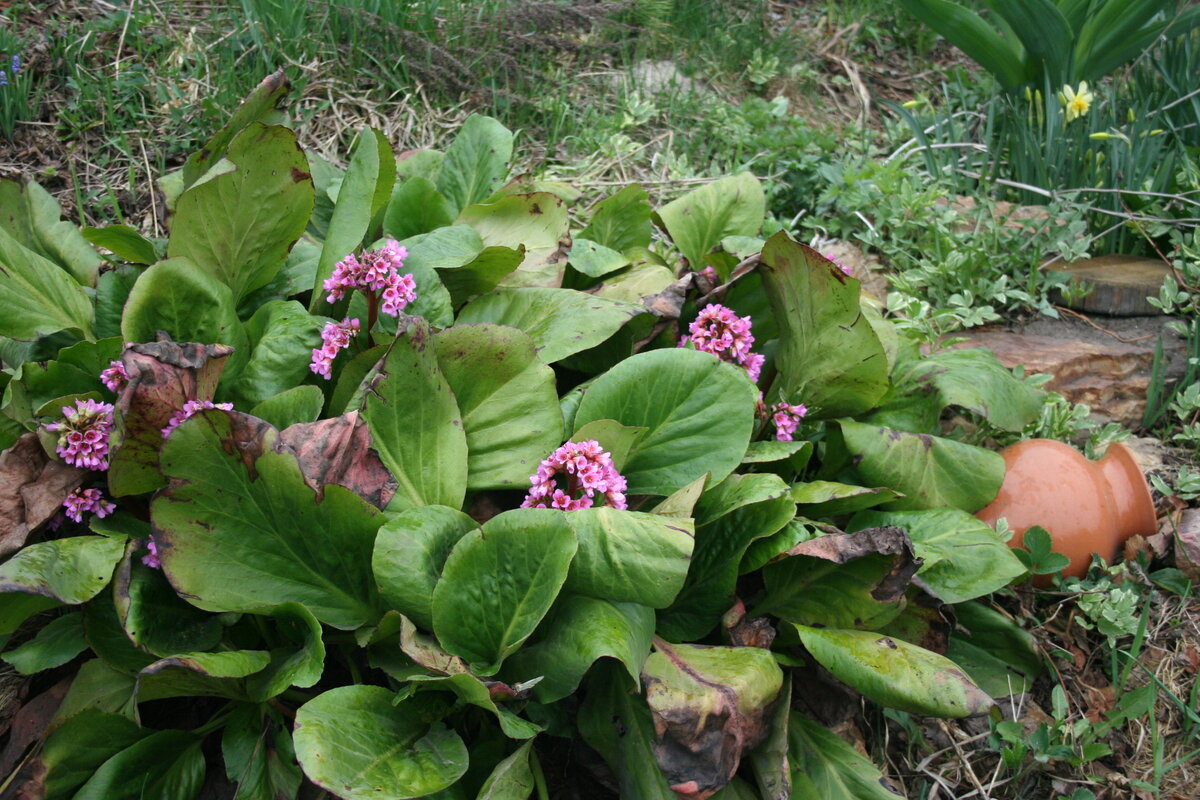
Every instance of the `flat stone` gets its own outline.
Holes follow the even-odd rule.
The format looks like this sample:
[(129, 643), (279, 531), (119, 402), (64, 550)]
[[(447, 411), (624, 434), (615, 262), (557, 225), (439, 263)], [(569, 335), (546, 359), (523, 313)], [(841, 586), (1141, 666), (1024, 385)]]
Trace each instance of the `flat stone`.
[(1053, 376), (1043, 387), (1061, 394), (1071, 402), (1087, 404), (1098, 418), (1133, 426), (1141, 423), (1154, 355), (1154, 347), (1117, 342), (1095, 342), (994, 330), (977, 330), (964, 333), (965, 340), (953, 346), (959, 348), (984, 346), (993, 351), (1004, 365), (1011, 368), (1021, 365), (1027, 374), (1039, 373)]
[(1083, 298), (1068, 302), (1059, 296), (1055, 301), (1077, 310), (1119, 316), (1153, 315), (1161, 312), (1146, 301), (1149, 296), (1157, 297), (1164, 278), (1171, 273), (1170, 267), (1158, 259), (1113, 254), (1076, 261), (1071, 263), (1050, 265), (1046, 269), (1066, 273), (1071, 276), (1072, 283), (1091, 287), (1091, 292)]

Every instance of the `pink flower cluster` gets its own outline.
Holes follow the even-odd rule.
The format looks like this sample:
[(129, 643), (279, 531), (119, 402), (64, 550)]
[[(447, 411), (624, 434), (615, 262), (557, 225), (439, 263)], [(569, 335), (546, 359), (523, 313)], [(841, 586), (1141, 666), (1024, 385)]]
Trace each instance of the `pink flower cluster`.
[(210, 400), (190, 400), (185, 402), (184, 406), (173, 414), (168, 423), (161, 431), (163, 438), (168, 438), (172, 431), (188, 418), (201, 411), (215, 408), (226, 411), (233, 411), (233, 403), (219, 403), (215, 404)]
[(81, 522), (85, 512), (93, 512), (97, 517), (103, 518), (114, 511), (116, 507), (114, 503), (104, 500), (101, 490), (96, 488), (82, 489), (77, 489), (70, 493), (63, 502), (66, 516), (76, 522)]
[(48, 424), (45, 430), (60, 433), (55, 451), (69, 464), (76, 467), (103, 471), (108, 468), (109, 437), (113, 423), (113, 405), (89, 399), (77, 399), (74, 408), (67, 406), (62, 407), (63, 421)]
[[(689, 327), (690, 339), (695, 349), (711, 353), (724, 361), (741, 366), (746, 370), (752, 381), (757, 382), (764, 362), (764, 355), (749, 352), (755, 340), (751, 332), (751, 320), (750, 316), (738, 317), (730, 308), (717, 304), (708, 304)], [(689, 341), (686, 336), (681, 345)]]
[(148, 553), (142, 556), (141, 560), (144, 565), (151, 568), (161, 569), (161, 563), (156, 542), (152, 533), (147, 541), (146, 545)]
[(541, 462), (536, 473), (530, 479), (532, 487), (522, 504), (521, 508), (551, 508), (567, 510), (587, 509), (593, 507), (596, 493), (603, 495), (609, 507), (620, 509), (628, 508), (624, 492), (627, 487), (625, 478), (619, 474), (613, 465), (611, 456), (594, 440), (579, 442), (567, 442)]
[(793, 441), (793, 436), (801, 419), (807, 415), (809, 409), (803, 404), (790, 404), (781, 402), (772, 406), (772, 419), (776, 429), (776, 441)]
[(107, 389), (115, 393), (119, 393), (122, 388), (128, 381), (128, 375), (121, 361), (110, 361), (110, 366), (100, 372), (100, 379)]
[(332, 362), (339, 352), (349, 346), (353, 336), (357, 334), (360, 327), (360, 320), (346, 318), (342, 323), (332, 322), (326, 323), (321, 332), (323, 346), (312, 350), (312, 359), (309, 369), (327, 380), (331, 379)]
[(324, 282), (324, 289), (329, 292), (326, 301), (333, 303), (343, 298), (346, 293), (355, 289), (372, 292), (381, 292), (380, 308), (386, 315), (395, 316), (411, 302), (416, 299), (416, 288), (412, 273), (400, 275), (404, 260), (408, 256), (407, 249), (393, 240), (388, 240), (381, 249), (363, 252), (358, 258), (352, 253), (337, 264), (331, 277)]
[(853, 277), (853, 269), (843, 263), (831, 253), (822, 253), (823, 257), (830, 261), (842, 271), (847, 276)]

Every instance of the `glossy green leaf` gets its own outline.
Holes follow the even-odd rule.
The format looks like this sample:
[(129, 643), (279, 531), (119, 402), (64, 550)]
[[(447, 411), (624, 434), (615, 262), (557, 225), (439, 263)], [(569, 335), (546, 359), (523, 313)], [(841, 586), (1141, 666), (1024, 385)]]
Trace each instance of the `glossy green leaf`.
[(901, 796), (890, 790), (882, 773), (871, 760), (862, 755), (850, 744), (824, 726), (797, 712), (792, 712), (788, 729), (789, 755), (793, 784), (792, 800), (896, 800)]
[(471, 490), (503, 488), (526, 488), (539, 463), (562, 442), (562, 423), (555, 386), (554, 372), (536, 355), (534, 341), (520, 330), (491, 324), (468, 325), (460, 324), (436, 334), (434, 341), (438, 364), (457, 401), (465, 433), (468, 455), (467, 487)]
[(611, 300), (568, 289), (538, 288), (511, 288), (494, 291), (469, 303), (460, 311), (457, 323), (491, 323), (519, 328), (532, 338), (542, 361), (549, 364), (600, 344), (612, 336), (631, 319), (645, 312), (645, 308), (639, 305)]
[(812, 442), (806, 441), (758, 441), (750, 443), (745, 454), (742, 459), (742, 464), (760, 463), (771, 463), (784, 460), (803, 459), (807, 461), (808, 453), (813, 447)]
[(713, 182), (692, 190), (658, 210), (658, 215), (674, 243), (696, 270), (704, 264), (704, 256), (718, 245), (723, 238), (733, 235), (754, 236), (760, 231), (765, 213), (765, 198), (760, 181), (751, 172), (742, 172)]
[(895, 512), (868, 511), (855, 515), (847, 530), (884, 526), (896, 526), (906, 529), (916, 555), (924, 561), (918, 575), (942, 601), (949, 603), (958, 603), (997, 591), (1026, 573), (1026, 569), (990, 526), (961, 510), (944, 508), (917, 511)]
[(399, 240), (412, 236), (427, 233), (452, 224), (456, 210), (431, 180), (420, 176), (412, 176), (395, 185), (383, 218), (383, 232), (385, 236)]
[(28, 675), (65, 664), (87, 649), (88, 644), (85, 638), (81, 613), (73, 612), (54, 619), (40, 629), (34, 638), (3, 654), (3, 660), (21, 674)]
[(684, 349), (667, 349), (640, 353), (627, 359), (595, 380), (584, 395), (575, 418), (576, 428), (598, 419), (613, 419), (624, 425), (647, 428), (647, 432), (632, 448), (625, 469), (630, 494), (653, 494), (668, 495), (709, 472), (713, 482), (721, 481), (738, 466), (751, 436), (758, 393), (742, 369), (719, 361), (710, 354)]
[(121, 337), (121, 319), (128, 296), (142, 270), (126, 265), (120, 265), (115, 269), (102, 273), (98, 280), (96, 296), (94, 328), (97, 338)]
[(326, 652), (321, 624), (305, 606), (295, 603), (286, 603), (272, 610), (269, 623), (279, 644), (268, 651), (269, 663), (259, 672), (247, 680), (247, 692), (257, 700), (265, 701), (279, 694), (290, 687), (308, 688), (316, 684), (322, 676)]
[(781, 232), (771, 237), (764, 248), (759, 272), (781, 335), (775, 363), (779, 371), (778, 385), (781, 395), (790, 402), (804, 402), (816, 418), (858, 414), (877, 405), (888, 388), (888, 365), (884, 348), (859, 306), (859, 281), (846, 276), (840, 269), (815, 251), (792, 240)]
[(201, 747), (201, 739), (189, 732), (180, 730), (163, 730), (152, 733), (115, 754), (104, 762), (74, 795), (74, 800), (144, 800), (148, 798), (179, 800), (192, 800), (199, 792), (204, 780), (205, 762)]
[(527, 742), (495, 766), (477, 795), (477, 800), (527, 800), (532, 794), (535, 788), (535, 781), (530, 763), (532, 742)]
[(115, 224), (97, 228), (86, 227), (81, 230), (85, 239), (92, 244), (108, 250), (122, 260), (135, 264), (147, 266), (157, 262), (160, 257), (153, 243), (140, 234), (134, 227), (122, 224)]
[(393, 341), (369, 393), (362, 412), (373, 438), (373, 445), (383, 463), (400, 484), (389, 508), (396, 511), (416, 506), (437, 504), (460, 508), (464, 499), (468, 472), (468, 448), (460, 411), (453, 393), (438, 364), (431, 330), (427, 321), (411, 317), (403, 334)]
[(189, 156), (182, 169), (182, 189), (191, 185), (224, 156), (231, 140), (243, 129), (254, 122), (271, 124), (283, 117), (279, 108), (292, 86), (282, 67), (263, 79), (239, 105), (225, 125), (206, 142), (203, 148)]
[(269, 653), (261, 650), (229, 650), (227, 651), (185, 653), (158, 660), (144, 668), (141, 672), (142, 676), (158, 674), (166, 670), (176, 669), (190, 671), (210, 678), (242, 678), (257, 673), (266, 667), (269, 662)]
[(577, 238), (592, 240), (598, 244), (619, 252), (637, 247), (644, 248), (649, 247), (652, 233), (651, 217), (652, 210), (646, 191), (638, 184), (630, 184), (595, 205), (588, 225), (577, 234)]
[(991, 698), (971, 680), (961, 668), (945, 657), (904, 641), (868, 631), (821, 629), (797, 625), (796, 629), (805, 647), (818, 662), (837, 678), (872, 700), (889, 707), (927, 716), (958, 718), (986, 712), (993, 704)]
[(167, 251), (169, 258), (184, 258), (230, 288), (236, 306), (248, 293), (270, 283), (287, 258), (288, 252), (304, 231), (314, 207), (315, 192), (306, 157), (298, 145), (294, 131), (282, 126), (267, 126), (254, 121), (232, 139), (224, 157), (235, 167), (209, 180), (196, 183), (177, 199)]
[(868, 485), (891, 487), (905, 496), (887, 505), (889, 509), (904, 510), (950, 507), (969, 512), (978, 511), (994, 499), (1003, 480), (1005, 468), (1003, 459), (998, 453), (952, 440), (925, 434), (915, 434), (842, 419), (839, 423), (848, 451), (856, 460), (856, 469)]
[(231, 398), (237, 407), (248, 409), (296, 386), (312, 374), (310, 367), (313, 349), (322, 346), (320, 332), (326, 320), (322, 318), (311, 316), (300, 302), (276, 300), (262, 304), (245, 325), (249, 360), (245, 368), (228, 390), (223, 386), (223, 396)]
[(777, 476), (769, 474), (732, 475), (702, 496), (696, 507), (696, 543), (684, 588), (670, 607), (660, 615), (658, 628), (661, 635), (676, 641), (696, 641), (711, 631), (736, 600), (734, 596), (741, 558), (752, 542), (774, 534), (795, 517), (795, 504), (789, 496), (788, 486)]
[(664, 608), (672, 602), (683, 586), (693, 548), (693, 526), (689, 520), (675, 519), (660, 515), (601, 507), (572, 511), (565, 518), (578, 539), (578, 551), (572, 563), (565, 587), (572, 592), (617, 602), (634, 602), (654, 608)]
[(309, 780), (347, 800), (378, 800), (381, 796), (395, 799), (421, 797), (443, 789), (455, 782), (466, 771), (468, 760), (467, 748), (458, 734), (439, 723), (430, 725), (410, 703), (392, 704), (393, 693), (381, 687), (366, 685), (352, 685), (332, 689), (309, 701), (298, 710), (293, 734), (296, 756)]
[(79, 331), (89, 338), (92, 330), (93, 312), (92, 305), (83, 287), (57, 265), (27, 248), (0, 227), (0, 336), (29, 341), (63, 330)]
[(499, 246), (514, 249), (524, 248), (524, 257), (519, 267), (504, 278), (500, 285), (511, 287), (533, 286), (542, 287), (557, 287), (561, 285), (570, 239), (568, 232), (569, 220), (566, 204), (559, 198), (544, 192), (503, 197), (492, 203), (464, 207), (456, 220), (456, 224), (467, 224), (474, 228), (488, 247)]
[(871, 488), (826, 481), (813, 481), (795, 484), (792, 488), (791, 495), (797, 506), (797, 512), (811, 518), (841, 515), (884, 504), (895, 500), (901, 495), (886, 487)]
[(159, 331), (165, 331), (175, 343), (194, 342), (202, 344), (225, 344), (235, 348), (225, 367), (224, 376), (227, 381), (237, 377), (248, 358), (248, 339), (244, 327), (237, 317), (233, 295), (228, 287), (210, 275), (199, 270), (188, 259), (178, 258), (160, 262), (141, 273), (130, 293), (122, 320), (121, 333), (126, 342), (155, 342)]
[(475, 675), (489, 675), (530, 636), (547, 612), (567, 578), (568, 569), (579, 544), (561, 512), (545, 509), (518, 509), (500, 514), (460, 539), (448, 557), (433, 596), (433, 629), (444, 649), (469, 661)]
[(49, 734), (38, 758), (47, 769), (43, 795), (47, 798), (67, 798), (91, 777), (95, 771), (109, 759), (152, 733), (151, 729), (143, 728), (123, 715), (88, 709), (68, 719)]
[(25, 546), (0, 566), (0, 592), (20, 592), (39, 595), (72, 605), (82, 604), (96, 596), (109, 582), (125, 548), (125, 541), (101, 536), (79, 536), (37, 543)]
[(655, 626), (655, 614), (649, 607), (633, 603), (617, 603), (580, 595), (569, 595), (560, 600), (543, 628), (538, 643), (520, 650), (506, 665), (505, 672), (516, 680), (528, 680), (541, 675), (542, 679), (534, 689), (535, 696), (543, 703), (554, 702), (574, 693), (593, 663), (604, 656), (621, 662), (635, 684), (639, 683), (641, 667), (649, 653)]
[(969, 602), (955, 606), (956, 627), (951, 635), (946, 655), (965, 670), (978, 685), (992, 697), (999, 698), (1026, 691), (1044, 671), (1033, 637), (1010, 617), (981, 602)]
[(479, 526), (475, 521), (456, 509), (435, 505), (428, 505), (409, 509), (390, 516), (379, 530), (375, 543), (372, 564), (383, 602), (411, 619), (426, 630), (433, 630), (432, 604), (434, 591), (449, 553), (461, 538)]
[(320, 415), (325, 399), (319, 387), (308, 385), (294, 387), (266, 399), (254, 406), (250, 411), (252, 415), (264, 420), (277, 429), (282, 430), (294, 424), (314, 422)]
[(67, 272), (81, 285), (91, 287), (95, 285), (102, 260), (75, 225), (63, 219), (61, 207), (52, 195), (32, 180), (22, 184), (15, 180), (1, 180), (0, 188), (0, 226), (25, 247), (56, 264)]
[(271, 449), (277, 434), (269, 428), (261, 442), (246, 442), (247, 452), (239, 450), (230, 414), (211, 410), (192, 417), (173, 432), (162, 452), (162, 469), (174, 482), (154, 499), (150, 508), (165, 572), (177, 590), (189, 596), (189, 602), (205, 610), (255, 612), (289, 602), (303, 603), (322, 622), (344, 629), (355, 628), (377, 617), (377, 599), (370, 567), (373, 541), (383, 518), (374, 508), (341, 486), (326, 485), (321, 503), (305, 483), (295, 457)]
[(935, 390), (942, 407), (954, 405), (975, 412), (997, 427), (1010, 432), (1018, 432), (1037, 419), (1047, 393), (1016, 378), (989, 349), (979, 347), (959, 350), (947, 350), (913, 362), (895, 378), (898, 384), (916, 392), (930, 384)]
[(56, 725), (88, 710), (119, 714), (132, 720), (136, 709), (134, 694), (136, 687), (136, 677), (111, 666), (98, 657), (84, 662), (77, 672), (54, 718)]
[(215, 615), (202, 611), (183, 600), (171, 586), (161, 571), (144, 565), (135, 553), (131, 553), (121, 565), (116, 575), (114, 599), (117, 615), (130, 641), (161, 658), (181, 653), (209, 650), (217, 646), (224, 632), (224, 627)]
[(454, 213), (476, 203), (482, 202), (499, 189), (508, 173), (508, 163), (512, 156), (513, 134), (494, 118), (473, 114), (462, 123), (454, 140), (446, 152), (437, 176), (437, 187), (447, 200)]
[(629, 263), (629, 259), (619, 252), (582, 237), (576, 236), (573, 241), (568, 257), (571, 267), (586, 276), (594, 278), (600, 278), (625, 266)]

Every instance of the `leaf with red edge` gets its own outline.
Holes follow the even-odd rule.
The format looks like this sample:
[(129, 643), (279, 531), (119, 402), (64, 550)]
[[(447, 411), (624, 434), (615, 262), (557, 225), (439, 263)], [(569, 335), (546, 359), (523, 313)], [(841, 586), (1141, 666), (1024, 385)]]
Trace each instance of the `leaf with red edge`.
[(338, 417), (288, 426), (280, 433), (279, 443), (288, 447), (295, 453), (306, 483), (322, 498), (325, 484), (335, 484), (345, 487), (382, 510), (396, 493), (397, 481), (383, 464), (373, 446), (373, 437), (367, 425), (356, 410)]
[(647, 701), (652, 711), (657, 739), (654, 749), (656, 760), (680, 800), (706, 800), (727, 784), (737, 770), (743, 756), (767, 737), (770, 719), (769, 710), (782, 688), (783, 673), (768, 650), (750, 647), (714, 647), (684, 644), (669, 644), (659, 639), (642, 669)]
[(130, 345), (120, 359), (129, 378), (116, 404), (116, 420), (110, 442), (109, 489), (117, 497), (148, 492), (166, 486), (167, 480), (159, 470), (159, 452), (164, 441), (162, 430), (187, 400), (211, 400), (227, 358), (232, 352), (232, 347), (216, 344), (178, 343), (167, 340), (151, 343)]

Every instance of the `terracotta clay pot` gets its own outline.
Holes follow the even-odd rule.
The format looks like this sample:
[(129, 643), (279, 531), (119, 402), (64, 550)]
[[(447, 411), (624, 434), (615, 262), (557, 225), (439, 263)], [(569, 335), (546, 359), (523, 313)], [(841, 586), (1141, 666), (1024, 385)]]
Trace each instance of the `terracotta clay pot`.
[(1006, 463), (1006, 473), (998, 496), (975, 516), (991, 525), (1003, 516), (1015, 534), (1009, 544), (1014, 547), (1021, 546), (1025, 530), (1036, 525), (1044, 528), (1051, 534), (1053, 550), (1069, 558), (1070, 564), (1063, 572), (1064, 576), (1083, 577), (1094, 552), (1111, 562), (1124, 542), (1133, 535), (1149, 536), (1157, 531), (1157, 519), (1147, 482), (1129, 450), (1119, 443), (1112, 444), (1100, 461), (1091, 461), (1069, 445), (1054, 440), (1034, 439), (1018, 443), (1001, 451)]

